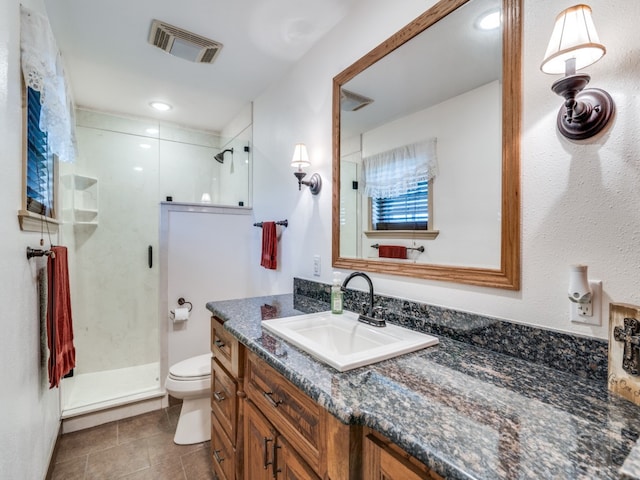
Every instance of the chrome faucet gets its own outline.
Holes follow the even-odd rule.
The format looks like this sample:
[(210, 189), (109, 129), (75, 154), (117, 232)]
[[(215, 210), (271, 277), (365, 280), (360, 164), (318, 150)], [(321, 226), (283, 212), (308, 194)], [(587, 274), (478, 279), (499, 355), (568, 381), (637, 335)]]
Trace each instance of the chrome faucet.
[(353, 272), (345, 278), (341, 287), (341, 291), (345, 292), (347, 284), (355, 277), (363, 277), (367, 281), (369, 288), (369, 300), (368, 311), (366, 315), (361, 313), (358, 319), (360, 321), (376, 327), (385, 327), (386, 323), (384, 319), (380, 318), (380, 319), (375, 318), (374, 299), (374, 291), (373, 284), (369, 276), (362, 272)]

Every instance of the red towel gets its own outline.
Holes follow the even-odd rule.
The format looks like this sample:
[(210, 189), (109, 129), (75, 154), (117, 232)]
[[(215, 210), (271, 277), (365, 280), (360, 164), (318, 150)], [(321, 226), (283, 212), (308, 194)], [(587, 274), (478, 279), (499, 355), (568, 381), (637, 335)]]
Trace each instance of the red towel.
[(67, 248), (60, 246), (51, 246), (53, 254), (49, 256), (47, 266), (48, 276), (47, 336), (49, 351), (49, 376), (50, 388), (58, 387), (61, 379), (75, 367), (75, 349), (73, 343), (73, 333), (67, 257)]
[(379, 257), (385, 258), (389, 258), (406, 259), (407, 257), (407, 248), (403, 246), (383, 245), (379, 245)]
[(275, 222), (271, 221), (272, 222), (263, 222), (262, 243), (261, 265), (267, 269), (271, 269), (275, 270), (277, 267), (277, 234)]

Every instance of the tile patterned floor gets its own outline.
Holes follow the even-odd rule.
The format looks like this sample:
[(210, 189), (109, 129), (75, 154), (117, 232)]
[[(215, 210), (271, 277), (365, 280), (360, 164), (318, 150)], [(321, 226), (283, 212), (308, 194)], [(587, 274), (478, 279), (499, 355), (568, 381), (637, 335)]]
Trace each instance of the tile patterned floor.
[(137, 480), (214, 480), (209, 452), (210, 442), (184, 446), (173, 444), (173, 437), (180, 411), (181, 404), (165, 409), (76, 432), (66, 434), (61, 437), (53, 475), (53, 480), (109, 480), (114, 479)]

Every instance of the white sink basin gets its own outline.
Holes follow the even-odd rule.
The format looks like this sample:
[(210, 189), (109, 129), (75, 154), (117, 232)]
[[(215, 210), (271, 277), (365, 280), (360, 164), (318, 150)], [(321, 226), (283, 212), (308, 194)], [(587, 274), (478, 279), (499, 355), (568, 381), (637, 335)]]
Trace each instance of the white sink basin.
[(374, 327), (357, 321), (358, 315), (347, 311), (342, 314), (333, 314), (329, 312), (323, 312), (263, 321), (262, 326), (266, 329), (341, 372), (367, 365), (437, 344), (439, 340), (435, 337), (390, 324), (385, 327)]

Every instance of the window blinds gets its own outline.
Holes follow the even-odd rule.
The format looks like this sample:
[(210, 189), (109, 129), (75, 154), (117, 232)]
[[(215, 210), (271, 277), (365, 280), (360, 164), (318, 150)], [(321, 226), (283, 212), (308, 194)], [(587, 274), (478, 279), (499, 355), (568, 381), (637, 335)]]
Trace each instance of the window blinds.
[(27, 169), (26, 176), (27, 198), (27, 210), (44, 215), (49, 215), (52, 201), (50, 197), (52, 190), (53, 166), (52, 157), (48, 150), (48, 135), (39, 128), (41, 111), (40, 93), (31, 88), (27, 88)]

